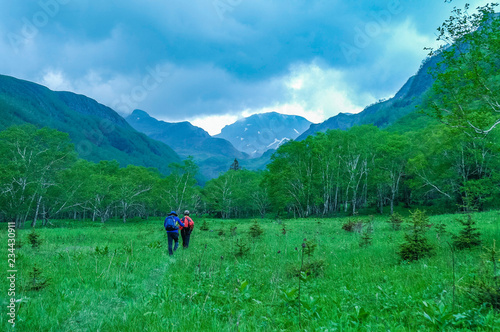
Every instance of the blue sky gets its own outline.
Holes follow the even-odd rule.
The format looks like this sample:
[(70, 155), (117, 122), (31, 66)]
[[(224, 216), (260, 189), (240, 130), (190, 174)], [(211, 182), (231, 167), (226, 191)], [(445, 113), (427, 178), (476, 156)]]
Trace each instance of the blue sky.
[[(55, 90), (66, 90), (87, 95), (125, 115), (137, 107), (159, 119), (172, 122), (189, 121), (216, 135), (223, 126), (244, 116), (271, 111), (301, 115), (314, 122), (320, 122), (341, 112), (358, 112), (374, 101), (392, 96), (419, 67), (426, 54), (423, 47), (436, 45), (435, 30), (449, 16), (453, 6), (462, 7), (466, 1), (422, 0), (396, 1), (274, 0), (107, 0), (99, 2), (87, 0), (57, 0), (23, 1), (1, 0), (2, 8), (0, 15), (0, 73), (36, 82)], [(472, 9), (488, 1), (470, 1)]]

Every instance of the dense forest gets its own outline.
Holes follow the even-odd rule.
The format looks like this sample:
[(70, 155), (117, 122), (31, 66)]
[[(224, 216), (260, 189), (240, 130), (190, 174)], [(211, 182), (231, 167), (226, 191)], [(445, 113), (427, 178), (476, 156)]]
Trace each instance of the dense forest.
[(441, 60), (432, 72), (436, 81), (416, 111), (384, 130), (369, 125), (354, 127), (347, 131), (333, 130), (288, 143), (279, 148), (265, 171), (257, 172), (242, 169), (235, 163), (217, 178), (207, 182), (203, 188), (199, 187), (195, 178), (199, 168), (191, 158), (169, 165), (171, 173), (165, 177), (156, 169), (134, 166), (120, 168), (118, 162), (103, 161), (94, 163), (79, 159), (68, 135), (49, 128), (38, 129), (31, 125), (14, 126), (0, 133), (0, 194), (1, 220), (14, 221), (20, 227), (28, 221), (34, 227), (40, 219), (44, 224), (52, 218), (98, 219), (103, 222), (112, 217), (129, 218), (162, 215), (171, 210), (189, 209), (200, 213), (225, 218), (261, 216), (271, 213), (286, 217), (330, 216), (339, 214), (376, 213), (393, 213), (396, 206), (423, 206), (442, 211), (467, 211), (491, 209), (500, 207), (500, 84), (500, 21), (490, 5), (480, 9), (479, 14), (467, 15), (458, 10), (440, 29), (439, 39), (451, 45), (432, 52), (431, 56), (439, 56)]

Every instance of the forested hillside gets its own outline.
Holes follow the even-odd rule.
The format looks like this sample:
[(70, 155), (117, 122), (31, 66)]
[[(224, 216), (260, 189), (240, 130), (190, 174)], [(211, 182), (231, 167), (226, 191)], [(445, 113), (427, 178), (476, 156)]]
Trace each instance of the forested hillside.
[(47, 127), (68, 133), (79, 157), (95, 162), (103, 160), (116, 160), (123, 167), (131, 164), (139, 166), (154, 167), (166, 175), (169, 171), (167, 164), (174, 162), (179, 162), (180, 158), (171, 148), (164, 144), (149, 138), (145, 135), (136, 131), (119, 115), (111, 109), (87, 97), (68, 92), (54, 92), (43, 86), (14, 78), (0, 75), (0, 130), (4, 130), (13, 125), (32, 124), (39, 128)]

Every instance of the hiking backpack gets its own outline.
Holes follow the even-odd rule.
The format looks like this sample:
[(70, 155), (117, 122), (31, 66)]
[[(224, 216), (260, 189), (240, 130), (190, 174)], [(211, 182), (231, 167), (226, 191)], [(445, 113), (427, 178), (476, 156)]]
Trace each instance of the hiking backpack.
[(193, 230), (194, 226), (194, 222), (193, 221), (190, 217), (187, 216), (182, 219), (182, 220), (185, 226), (183, 227), (190, 230)]
[(173, 231), (178, 229), (178, 227), (176, 224), (176, 222), (173, 216), (167, 216), (164, 223), (164, 227), (166, 231)]

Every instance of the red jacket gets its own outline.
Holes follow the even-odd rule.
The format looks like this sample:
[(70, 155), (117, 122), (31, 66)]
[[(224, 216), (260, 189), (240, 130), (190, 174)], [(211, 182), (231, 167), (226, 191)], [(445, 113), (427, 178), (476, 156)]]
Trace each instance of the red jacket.
[(194, 223), (192, 219), (188, 216), (186, 216), (182, 218), (181, 221), (185, 226), (183, 227), (179, 227), (179, 230), (182, 230), (184, 228), (188, 228), (192, 231), (194, 227)]

